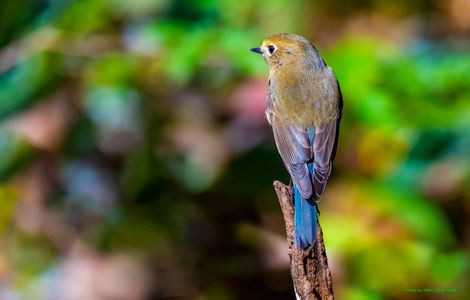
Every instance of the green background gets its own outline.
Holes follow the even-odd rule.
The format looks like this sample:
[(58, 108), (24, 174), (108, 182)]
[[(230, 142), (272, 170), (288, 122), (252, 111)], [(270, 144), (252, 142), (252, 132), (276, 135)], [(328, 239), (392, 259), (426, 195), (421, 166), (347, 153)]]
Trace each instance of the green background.
[(464, 299), (470, 292), (470, 3), (465, 0), (433, 1), (385, 1), (381, 0), (329, 1), (272, 0), (268, 1), (198, 0), (92, 0), (70, 1), (48, 0), (2, 0), (0, 7), (0, 299), (294, 299), (282, 217), (271, 183), (276, 179), (289, 182), (263, 114), (268, 70), (262, 58), (248, 51), (270, 35), (279, 32), (294, 32), (309, 37), (336, 73), (345, 99), (339, 149), (327, 192), (318, 206), (337, 299)]

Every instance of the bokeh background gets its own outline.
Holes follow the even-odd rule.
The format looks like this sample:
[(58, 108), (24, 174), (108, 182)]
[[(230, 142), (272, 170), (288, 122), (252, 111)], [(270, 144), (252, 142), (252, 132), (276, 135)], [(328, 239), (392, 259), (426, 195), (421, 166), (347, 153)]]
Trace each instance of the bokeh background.
[(248, 51), (272, 33), (295, 32), (311, 39), (336, 72), (345, 98), (339, 148), (333, 174), (319, 210), (337, 299), (469, 299), (470, 280), (470, 0), (410, 1), (357, 0), (351, 1), (249, 0), (78, 0), (1, 0), (0, 13), (0, 299), (105, 300), (176, 299), (293, 299), (283, 220), (272, 185), (273, 179), (288, 180), (263, 113), (267, 84), (267, 67), (260, 57)]

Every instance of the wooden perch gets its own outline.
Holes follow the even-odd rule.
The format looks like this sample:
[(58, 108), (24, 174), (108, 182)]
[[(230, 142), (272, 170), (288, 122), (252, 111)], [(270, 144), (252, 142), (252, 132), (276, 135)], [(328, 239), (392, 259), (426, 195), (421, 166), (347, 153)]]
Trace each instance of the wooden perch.
[(294, 213), (292, 189), (278, 181), (274, 181), (274, 187), (281, 207), (285, 222), (289, 249), (289, 253), (291, 264), (291, 274), (297, 299), (306, 300), (314, 299), (317, 300), (330, 300), (334, 299), (332, 285), (332, 280), (327, 260), (323, 238), (322, 229), (318, 220), (317, 224), (316, 239), (315, 243), (305, 250), (297, 249), (294, 244)]

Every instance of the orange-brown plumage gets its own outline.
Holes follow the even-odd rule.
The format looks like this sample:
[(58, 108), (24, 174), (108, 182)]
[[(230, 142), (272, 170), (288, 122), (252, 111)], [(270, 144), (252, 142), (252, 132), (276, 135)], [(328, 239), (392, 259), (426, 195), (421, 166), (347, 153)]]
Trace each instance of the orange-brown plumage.
[(308, 40), (298, 35), (284, 33), (271, 36), (265, 40), (259, 48), (253, 48), (252, 51), (262, 54), (269, 66), (269, 79), (268, 98), (266, 102), (266, 116), (273, 129), (273, 133), (278, 150), (287, 169), (292, 179), (295, 203), (295, 237), (296, 245), (300, 248), (305, 248), (312, 244), (315, 238), (316, 218), (317, 211), (315, 201), (319, 199), (325, 190), (327, 181), (330, 175), (337, 144), (339, 123), (341, 116), (342, 102), (340, 89), (334, 73), (325, 63), (318, 52)]
[(318, 53), (308, 40), (297, 35), (283, 33), (272, 36), (263, 41), (261, 49), (266, 49), (270, 45), (275, 45), (276, 51), (271, 55), (267, 52), (263, 54), (269, 66), (270, 76), (270, 94), (275, 97), (273, 113), (286, 122), (296, 124), (306, 128), (310, 126), (320, 126), (337, 117), (339, 92), (333, 71), (327, 67)]

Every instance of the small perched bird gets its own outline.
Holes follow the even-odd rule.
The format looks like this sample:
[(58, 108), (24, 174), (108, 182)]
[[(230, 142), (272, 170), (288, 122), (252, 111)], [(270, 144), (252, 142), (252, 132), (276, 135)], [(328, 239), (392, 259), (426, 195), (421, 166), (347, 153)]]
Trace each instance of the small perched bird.
[(342, 97), (338, 82), (332, 69), (326, 65), (319, 53), (311, 43), (303, 37), (293, 34), (283, 33), (274, 35), (264, 40), (260, 47), (252, 48), (251, 51), (262, 54), (269, 67), (268, 96), (266, 102), (266, 117), (272, 127), (277, 149), (291, 177), (294, 194), (294, 234), (296, 247), (303, 249), (307, 248), (315, 242), (317, 217), (317, 208), (316, 203), (323, 193), (330, 175), (338, 141), (339, 127), (342, 111)]

